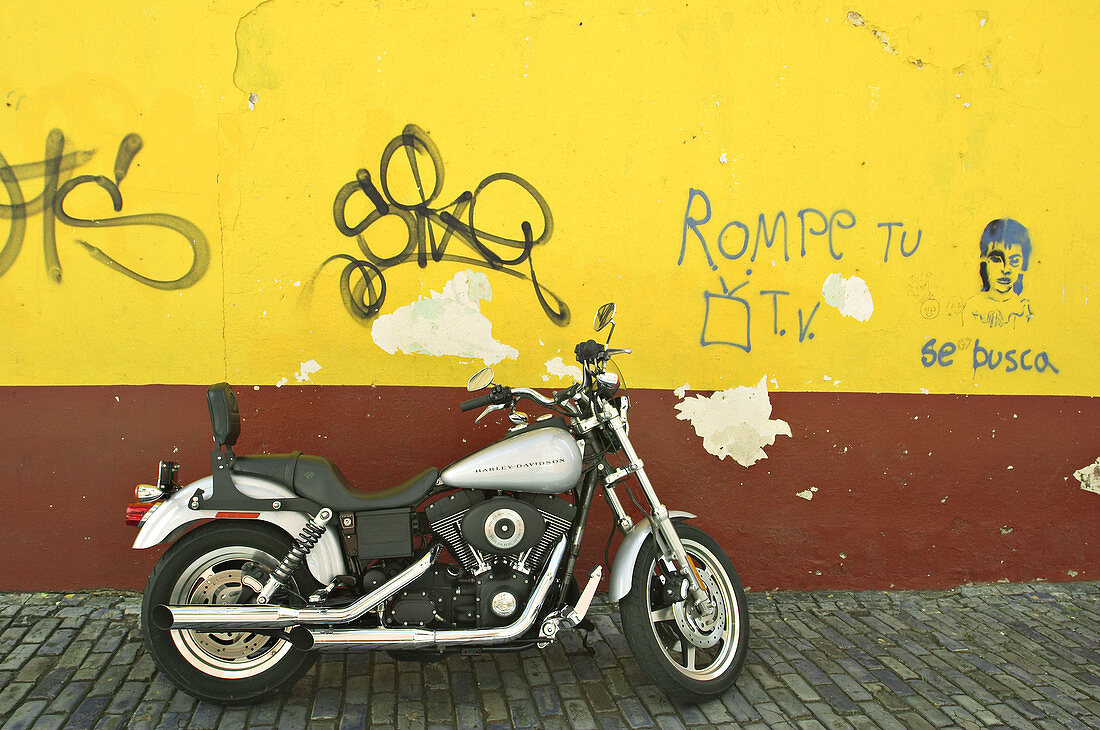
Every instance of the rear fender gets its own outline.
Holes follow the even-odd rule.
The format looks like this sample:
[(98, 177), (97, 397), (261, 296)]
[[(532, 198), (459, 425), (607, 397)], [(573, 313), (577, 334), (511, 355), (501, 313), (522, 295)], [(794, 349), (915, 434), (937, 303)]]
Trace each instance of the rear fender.
[[(614, 601), (620, 601), (630, 591), (634, 567), (643, 542), (653, 532), (653, 527), (649, 519), (645, 518), (638, 522), (626, 536), (618, 550), (611, 571), (609, 582), (609, 600)], [(686, 519), (695, 518), (694, 514), (681, 511), (669, 511), (669, 519)]]
[[(256, 518), (226, 517), (227, 513), (216, 510), (190, 510), (188, 504), (196, 489), (201, 489), (204, 498), (211, 498), (213, 491), (213, 479), (207, 476), (182, 488), (166, 500), (157, 504), (141, 527), (133, 544), (135, 549), (143, 549), (174, 540), (200, 522), (217, 519), (251, 519), (272, 523), (293, 538), (299, 534), (309, 518), (299, 512), (260, 511)], [(335, 576), (349, 574), (343, 555), (336, 527), (332, 523), (307, 555), (306, 562), (311, 574), (322, 584), (328, 584)], [(239, 491), (246, 496), (259, 499), (293, 498), (298, 496), (283, 485), (261, 478), (249, 475), (234, 474), (232, 478)]]

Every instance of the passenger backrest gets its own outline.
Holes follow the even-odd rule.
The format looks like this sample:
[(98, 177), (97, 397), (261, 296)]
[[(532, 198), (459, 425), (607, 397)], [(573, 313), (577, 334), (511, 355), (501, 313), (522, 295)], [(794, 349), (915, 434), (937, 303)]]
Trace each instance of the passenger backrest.
[(214, 438), (219, 447), (224, 446), (231, 447), (235, 444), (240, 432), (240, 417), (236, 397), (228, 383), (223, 383), (212, 384), (207, 391), (207, 400), (212, 426)]

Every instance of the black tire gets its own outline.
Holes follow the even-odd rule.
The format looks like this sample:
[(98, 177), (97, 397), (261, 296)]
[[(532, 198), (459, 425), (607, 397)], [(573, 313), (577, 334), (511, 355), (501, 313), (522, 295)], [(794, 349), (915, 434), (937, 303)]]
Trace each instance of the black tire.
[(749, 629), (747, 603), (741, 582), (728, 556), (712, 538), (693, 526), (677, 522), (676, 530), (710, 595), (717, 599), (717, 614), (708, 620), (702, 617), (689, 599), (661, 608), (663, 587), (659, 582), (656, 562), (660, 555), (651, 534), (642, 545), (633, 570), (631, 590), (619, 603), (625, 637), (640, 666), (669, 697), (680, 702), (693, 703), (707, 700), (722, 694), (734, 684), (744, 664), (748, 649)]
[[(161, 671), (190, 696), (220, 704), (237, 704), (258, 702), (287, 690), (311, 668), (316, 654), (297, 650), (288, 642), (272, 636), (244, 631), (213, 633), (184, 630), (160, 630), (149, 620), (153, 607), (163, 604), (233, 603), (240, 587), (240, 566), (250, 560), (271, 571), (287, 554), (293, 541), (283, 531), (266, 523), (235, 520), (210, 523), (185, 535), (166, 552), (153, 569), (144, 592), (141, 615), (145, 647)], [(304, 605), (298, 595), (307, 596), (319, 586), (302, 563), (288, 585), (295, 592), (277, 593), (271, 602), (283, 605)]]

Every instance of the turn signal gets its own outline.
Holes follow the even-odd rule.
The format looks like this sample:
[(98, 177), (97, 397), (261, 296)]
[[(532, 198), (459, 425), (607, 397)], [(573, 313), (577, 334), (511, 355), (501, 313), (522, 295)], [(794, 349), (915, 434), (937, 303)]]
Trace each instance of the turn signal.
[(135, 488), (134, 497), (137, 502), (144, 503), (154, 502), (165, 497), (165, 492), (160, 487), (146, 484), (140, 484)]

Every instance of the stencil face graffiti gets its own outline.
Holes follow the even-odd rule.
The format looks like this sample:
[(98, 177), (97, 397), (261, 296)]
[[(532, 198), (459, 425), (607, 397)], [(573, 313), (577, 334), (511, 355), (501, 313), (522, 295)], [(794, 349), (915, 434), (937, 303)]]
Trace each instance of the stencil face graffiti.
[(1030, 236), (1026, 228), (1013, 219), (997, 219), (988, 224), (982, 234), (979, 245), (981, 255), (979, 272), (982, 282), (981, 292), (967, 301), (963, 311), (964, 324), (981, 324), (991, 328), (1012, 327), (1029, 322), (1033, 316), (1030, 301), (1023, 296), (1024, 284), (1024, 274), (1027, 270), (1031, 252)]
[[(355, 318), (365, 322), (377, 317), (387, 296), (386, 270), (412, 261), (424, 269), (432, 262), (446, 261), (487, 268), (530, 282), (542, 310), (554, 323), (563, 326), (569, 323), (569, 309), (565, 302), (538, 281), (532, 256), (534, 248), (548, 242), (553, 232), (553, 218), (546, 200), (532, 184), (512, 173), (502, 172), (487, 176), (471, 191), (465, 191), (449, 204), (437, 205), (444, 183), (444, 167), (441, 152), (424, 130), (410, 123), (382, 152), (378, 184), (366, 169), (359, 169), (355, 180), (343, 185), (336, 195), (333, 206), (334, 225), (343, 235), (355, 239), (363, 258), (339, 253), (323, 261), (321, 269), (333, 261), (346, 261), (340, 280), (340, 293), (346, 309)], [(503, 185), (532, 201), (540, 219), (533, 228), (531, 221), (516, 221), (513, 233), (489, 232), (474, 223), (478, 200), (490, 188), (497, 190)], [(393, 256), (380, 255), (362, 234), (386, 217), (397, 218), (408, 233), (404, 247)], [(416, 192), (413, 201), (400, 201), (394, 191), (395, 155), (403, 151)], [(362, 192), (373, 209), (356, 224), (347, 221), (348, 202)], [(427, 170), (420, 167), (425, 157), (435, 178), (430, 190), (425, 183)], [(460, 254), (447, 251), (453, 240), (465, 244), (470, 250)], [(536, 238), (534, 228), (541, 230)]]

